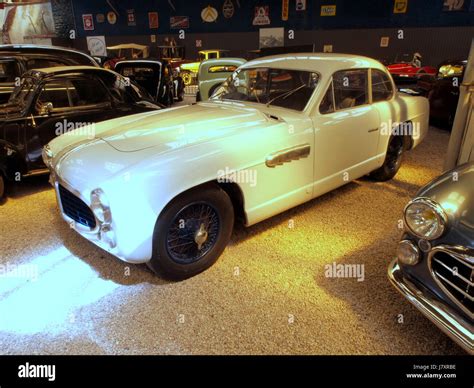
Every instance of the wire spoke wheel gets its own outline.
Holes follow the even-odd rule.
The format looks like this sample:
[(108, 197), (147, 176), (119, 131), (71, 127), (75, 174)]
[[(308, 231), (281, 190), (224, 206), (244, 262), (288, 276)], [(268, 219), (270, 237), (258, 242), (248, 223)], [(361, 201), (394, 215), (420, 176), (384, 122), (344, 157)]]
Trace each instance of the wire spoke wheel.
[(207, 254), (214, 246), (219, 237), (220, 223), (219, 215), (214, 207), (207, 203), (203, 202), (188, 204), (178, 212), (174, 218), (169, 228), (166, 239), (166, 249), (172, 260), (180, 264), (190, 264), (199, 260)]

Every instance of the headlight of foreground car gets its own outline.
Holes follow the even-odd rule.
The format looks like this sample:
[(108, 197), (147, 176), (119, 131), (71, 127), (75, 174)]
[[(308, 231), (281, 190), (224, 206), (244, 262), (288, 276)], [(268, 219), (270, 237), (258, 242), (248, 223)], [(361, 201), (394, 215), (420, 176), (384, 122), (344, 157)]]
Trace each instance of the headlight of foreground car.
[(448, 221), (447, 215), (441, 206), (436, 202), (428, 198), (419, 197), (413, 200), (406, 206), (404, 214), (405, 223), (409, 231), (419, 238), (423, 239), (432, 240), (436, 239), (442, 236), (446, 229)]
[(418, 263), (420, 258), (420, 253), (418, 247), (412, 242), (408, 240), (403, 240), (399, 242), (397, 253), (397, 257), (399, 262), (406, 265), (414, 265)]
[(91, 192), (91, 203), (90, 207), (94, 215), (99, 222), (100, 228), (99, 232), (101, 241), (107, 244), (110, 248), (114, 248), (116, 244), (115, 234), (112, 228), (112, 216), (108, 200), (102, 189), (96, 189)]

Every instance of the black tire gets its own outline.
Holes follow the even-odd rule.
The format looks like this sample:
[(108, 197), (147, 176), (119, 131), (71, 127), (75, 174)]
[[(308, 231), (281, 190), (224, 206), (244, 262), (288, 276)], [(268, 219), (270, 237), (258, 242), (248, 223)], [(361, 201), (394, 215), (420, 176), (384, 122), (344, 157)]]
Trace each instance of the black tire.
[(184, 83), (181, 79), (181, 81), (179, 81), (177, 89), (178, 89), (178, 94), (177, 101), (180, 102), (184, 100), (185, 89), (184, 87)]
[(394, 136), (390, 139), (384, 163), (381, 167), (371, 173), (370, 175), (374, 180), (379, 181), (386, 181), (392, 179), (397, 173), (401, 166), (403, 157), (404, 147), (404, 141), (403, 137), (399, 136)]
[(4, 199), (5, 195), (5, 180), (2, 173), (0, 171), (0, 203), (2, 203)]
[(152, 258), (147, 264), (152, 271), (167, 278), (178, 280), (189, 278), (205, 270), (214, 264), (222, 253), (229, 242), (232, 233), (234, 221), (234, 210), (231, 200), (225, 191), (214, 185), (210, 185), (188, 191), (177, 197), (168, 204), (160, 215), (155, 225), (153, 237), (153, 251)]

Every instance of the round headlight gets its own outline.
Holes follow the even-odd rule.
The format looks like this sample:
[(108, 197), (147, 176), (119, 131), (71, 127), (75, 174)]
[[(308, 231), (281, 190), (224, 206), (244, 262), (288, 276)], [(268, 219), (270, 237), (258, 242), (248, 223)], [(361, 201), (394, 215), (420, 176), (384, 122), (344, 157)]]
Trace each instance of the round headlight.
[(403, 240), (399, 242), (397, 253), (397, 257), (399, 262), (406, 265), (414, 265), (418, 263), (420, 258), (420, 253), (418, 247), (408, 240)]
[(442, 207), (436, 202), (428, 198), (419, 197), (413, 200), (406, 206), (404, 214), (405, 223), (409, 231), (419, 238), (430, 240), (436, 239), (442, 236), (447, 226), (448, 220), (447, 216)]

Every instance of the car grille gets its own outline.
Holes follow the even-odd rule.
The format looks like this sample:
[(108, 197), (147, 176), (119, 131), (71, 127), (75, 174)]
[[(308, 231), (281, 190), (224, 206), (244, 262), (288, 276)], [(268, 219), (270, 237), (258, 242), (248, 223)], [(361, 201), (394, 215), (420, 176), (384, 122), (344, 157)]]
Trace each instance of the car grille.
[(82, 200), (62, 186), (63, 185), (58, 185), (61, 203), (63, 210), (64, 214), (65, 214), (72, 219), (77, 222), (92, 229), (96, 228), (96, 222), (95, 217), (91, 210)]
[(471, 257), (453, 252), (443, 250), (434, 252), (431, 257), (431, 268), (436, 280), (444, 287), (450, 297), (454, 300), (472, 315), (474, 311), (474, 257)]

